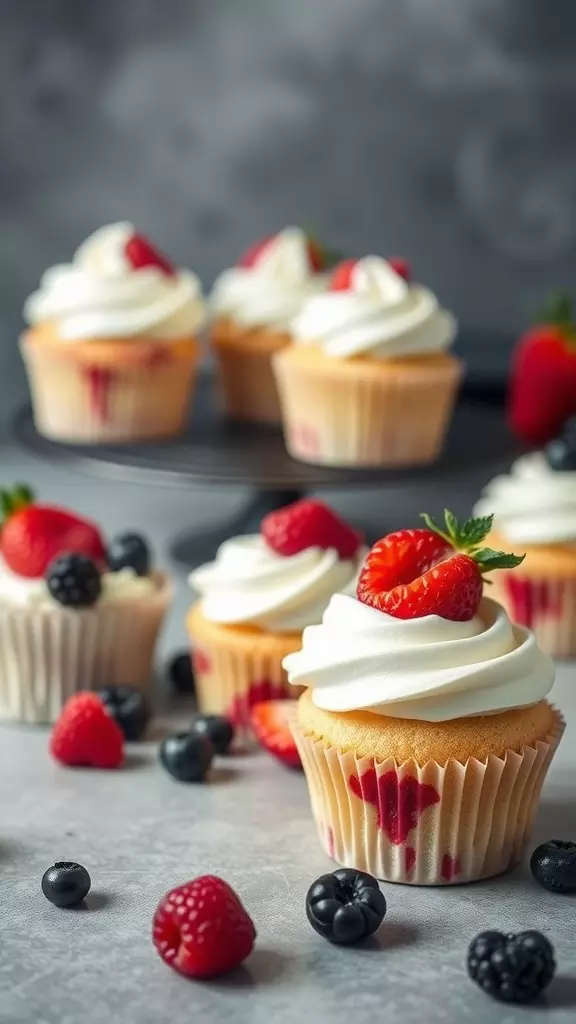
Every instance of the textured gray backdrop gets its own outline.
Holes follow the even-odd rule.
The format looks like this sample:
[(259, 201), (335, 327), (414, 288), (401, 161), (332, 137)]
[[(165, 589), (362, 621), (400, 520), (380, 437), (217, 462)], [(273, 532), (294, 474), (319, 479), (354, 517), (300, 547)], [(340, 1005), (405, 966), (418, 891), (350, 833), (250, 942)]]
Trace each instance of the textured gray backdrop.
[(463, 342), (475, 365), (504, 366), (510, 339), (551, 286), (571, 285), (576, 213), (576, 62), (576, 8), (569, 0), (188, 0), (0, 0), (0, 310), (5, 322), (0, 344), (0, 395), (3, 413), (22, 395), (23, 381), (13, 340), (22, 301), (45, 265), (68, 256), (76, 243), (102, 221), (131, 217), (183, 262), (197, 266), (206, 285), (249, 239), (295, 220), (312, 225), (334, 245), (358, 254), (371, 250), (410, 255), (417, 271), (461, 317)]

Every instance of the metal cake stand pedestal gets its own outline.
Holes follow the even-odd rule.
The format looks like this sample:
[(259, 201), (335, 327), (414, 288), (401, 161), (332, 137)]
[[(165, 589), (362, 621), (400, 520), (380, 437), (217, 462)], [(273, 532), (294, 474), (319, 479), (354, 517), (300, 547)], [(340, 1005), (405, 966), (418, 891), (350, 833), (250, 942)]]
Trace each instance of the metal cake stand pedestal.
[(79, 445), (50, 441), (37, 433), (29, 406), (20, 410), (13, 421), (14, 436), (21, 445), (44, 458), (112, 481), (120, 480), (172, 487), (213, 486), (250, 487), (254, 492), (247, 504), (232, 517), (208, 530), (176, 538), (171, 549), (172, 557), (187, 566), (194, 566), (211, 557), (219, 544), (229, 536), (257, 531), (263, 515), (313, 491), (332, 488), (379, 487), (417, 482), (425, 494), (439, 491), (451, 481), (482, 465), (501, 467), (517, 454), (514, 443), (506, 429), (502, 412), (493, 405), (476, 400), (462, 400), (456, 410), (443, 455), (434, 465), (401, 470), (337, 469), (314, 466), (294, 461), (285, 450), (281, 430), (237, 423), (223, 418), (214, 407), (211, 376), (200, 377), (193, 415), (188, 432), (179, 439), (156, 443)]

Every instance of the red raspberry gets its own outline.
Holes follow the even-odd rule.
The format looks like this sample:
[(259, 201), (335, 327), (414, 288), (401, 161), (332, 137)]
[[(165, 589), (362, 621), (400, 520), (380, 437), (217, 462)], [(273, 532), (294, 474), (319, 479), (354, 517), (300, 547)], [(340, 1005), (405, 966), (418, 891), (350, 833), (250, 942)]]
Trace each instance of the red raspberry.
[(235, 892), (226, 882), (216, 876), (206, 875), (183, 884), (169, 891), (159, 903), (153, 918), (153, 942), (159, 954), (166, 964), (185, 975), (197, 979), (211, 978), (232, 970), (243, 962), (252, 951), (256, 935), (254, 924)]
[(352, 559), (363, 542), (362, 536), (322, 502), (314, 499), (302, 499), (266, 515), (261, 524), (261, 532), (268, 546), (281, 555), (290, 556), (312, 547), (318, 547), (324, 550), (335, 548), (342, 560)]
[(95, 693), (84, 692), (72, 696), (67, 702), (53, 729), (50, 740), (50, 752), (55, 759), (68, 766), (113, 769), (119, 767), (124, 757), (124, 741), (122, 732), (114, 720), (107, 714), (103, 702)]
[(126, 241), (124, 248), (125, 254), (130, 263), (135, 270), (142, 269), (151, 266), (159, 269), (168, 276), (173, 276), (176, 272), (174, 267), (168, 258), (149, 241), (146, 237), (139, 234), (135, 234)]

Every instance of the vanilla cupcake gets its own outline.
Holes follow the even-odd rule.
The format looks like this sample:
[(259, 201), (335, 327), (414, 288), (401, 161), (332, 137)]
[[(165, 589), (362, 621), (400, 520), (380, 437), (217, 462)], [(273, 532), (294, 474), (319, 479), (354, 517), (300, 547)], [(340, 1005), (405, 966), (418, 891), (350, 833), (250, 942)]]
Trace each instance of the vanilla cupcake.
[(274, 367), (280, 397), (286, 445), (292, 457), (315, 464), (354, 467), (404, 466), (434, 462), (442, 448), (462, 371), (460, 362), (448, 353), (456, 334), (456, 320), (440, 306), (431, 291), (406, 279), (410, 273), (405, 264), (372, 256), (356, 261), (349, 260), (335, 268), (328, 291), (309, 298), (289, 328), (294, 344), (275, 356)]
[(29, 382), (37, 431), (51, 439), (77, 443), (120, 442), (171, 437), (185, 430), (200, 351), (196, 336), (204, 318), (200, 282), (192, 272), (177, 269), (127, 222), (100, 228), (79, 247), (70, 264), (54, 266), (43, 275), (39, 288), (25, 303), (24, 316), (30, 327), (20, 341)]
[(110, 685), (131, 685), (146, 693), (151, 681), (156, 643), (173, 592), (167, 575), (151, 567), (149, 547), (142, 536), (125, 532), (107, 546), (97, 525), (65, 509), (36, 503), (28, 488), (16, 488), (12, 493), (2, 492), (2, 503), (5, 516), (1, 540), (0, 573), (0, 719), (30, 723), (54, 723), (69, 697), (79, 690), (97, 689)]
[(294, 696), (294, 690), (288, 687), (282, 660), (300, 647), (304, 627), (320, 621), (325, 608), (333, 593), (353, 591), (364, 551), (359, 535), (320, 502), (304, 499), (264, 518), (260, 534), (232, 538), (221, 546), (214, 561), (195, 570), (190, 577), (190, 584), (200, 597), (190, 610), (188, 624), (193, 650), (197, 695), (202, 712), (228, 716), (241, 738), (251, 737), (250, 709), (261, 701)]
[[(481, 528), (477, 528), (473, 545), (443, 550), (424, 530), (400, 531), (380, 541), (371, 551), (359, 576), (358, 599), (340, 594), (331, 599), (321, 625), (304, 630), (302, 649), (284, 659), (291, 684), (308, 687), (299, 702), (293, 730), (306, 775), (319, 836), (328, 854), (341, 864), (363, 870), (387, 881), (426, 885), (457, 884), (494, 876), (518, 864), (526, 845), (544, 777), (563, 730), (562, 718), (545, 699), (554, 681), (554, 665), (527, 628), (513, 625), (500, 604), (482, 597), (481, 572), (498, 558), (479, 549)], [(464, 531), (453, 535), (463, 541)]]
[(576, 422), (571, 421), (564, 435), (544, 450), (523, 456), (514, 463), (508, 473), (498, 476), (489, 483), (475, 509), (477, 515), (493, 514), (494, 526), (490, 539), (493, 546), (520, 545), (526, 556), (521, 568), (513, 572), (502, 570), (494, 575), (494, 596), (503, 604), (513, 621), (533, 629), (539, 643), (545, 651), (557, 658), (574, 658), (576, 654)]
[(280, 423), (280, 411), (276, 386), (271, 364), (272, 356), (290, 343), (290, 325), (307, 298), (326, 288), (326, 253), (298, 227), (288, 227), (276, 235), (255, 244), (240, 258), (238, 265), (223, 272), (216, 280), (210, 301), (212, 323), (211, 342), (217, 361), (223, 405), (228, 415), (239, 420), (273, 424)]

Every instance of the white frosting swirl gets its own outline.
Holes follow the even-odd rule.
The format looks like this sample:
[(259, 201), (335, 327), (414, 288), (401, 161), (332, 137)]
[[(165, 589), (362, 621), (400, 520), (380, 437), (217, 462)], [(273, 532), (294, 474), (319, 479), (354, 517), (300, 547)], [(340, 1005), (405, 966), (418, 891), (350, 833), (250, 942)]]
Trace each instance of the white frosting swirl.
[(313, 272), (310, 264), (306, 234), (301, 229), (292, 227), (282, 231), (265, 244), (253, 267), (234, 267), (223, 272), (216, 280), (210, 300), (210, 304), (213, 317), (230, 317), (245, 327), (273, 326), (280, 330), (286, 330), (307, 298), (325, 289), (327, 284), (327, 275)]
[(559, 472), (551, 468), (542, 452), (534, 452), (519, 458), (512, 466), (510, 472), (496, 477), (487, 485), (474, 509), (474, 515), (494, 515), (494, 525), (511, 543), (524, 544), (550, 544), (576, 541), (576, 472)]
[(327, 604), (333, 594), (341, 591), (354, 592), (360, 567), (367, 549), (361, 548), (354, 559), (341, 560), (335, 549), (309, 548), (290, 557), (274, 553), (259, 534), (231, 538), (219, 547), (215, 560), (191, 572), (189, 583), (202, 596), (202, 611), (208, 620), (229, 625), (251, 624), (268, 631), (284, 633), (298, 631), (311, 624), (320, 622)]
[[(30, 578), (20, 576), (12, 572), (4, 562), (0, 559), (0, 605), (18, 607), (43, 607), (48, 606), (61, 607), (50, 594), (46, 581), (43, 577)], [(102, 591), (97, 604), (107, 604), (147, 598), (156, 591), (157, 585), (151, 576), (139, 576), (129, 567), (116, 572), (104, 573), (101, 578)]]
[(47, 270), (42, 277), (39, 289), (27, 299), (24, 309), (25, 320), (32, 325), (47, 322), (56, 323), (59, 337), (68, 342), (81, 341), (93, 338), (145, 338), (156, 341), (165, 341), (188, 336), (199, 328), (204, 316), (200, 282), (193, 273), (182, 269), (170, 275), (153, 265), (134, 270), (125, 253), (125, 242), (136, 233), (133, 225), (124, 222), (103, 227), (90, 236), (77, 250), (71, 264), (57, 265)]
[(454, 622), (435, 616), (406, 620), (392, 617), (368, 606), (351, 597), (337, 595), (330, 601), (321, 624), (304, 630), (302, 650), (286, 657), (283, 663), (292, 684), (313, 687), (312, 700), (317, 707), (336, 712), (364, 710), (387, 716), (428, 721), (442, 721), (499, 712), (536, 703), (547, 695), (554, 681), (554, 664), (538, 647), (531, 631), (512, 624), (503, 608), (491, 599), (483, 598), (476, 618), (466, 622)]
[(292, 324), (292, 335), (297, 343), (321, 346), (326, 355), (341, 359), (364, 355), (382, 359), (441, 352), (453, 343), (457, 328), (456, 320), (451, 314), (439, 308), (437, 299), (429, 290), (418, 285), (410, 285), (382, 258), (371, 256), (358, 261), (352, 272), (350, 289), (328, 292), (310, 298)]

